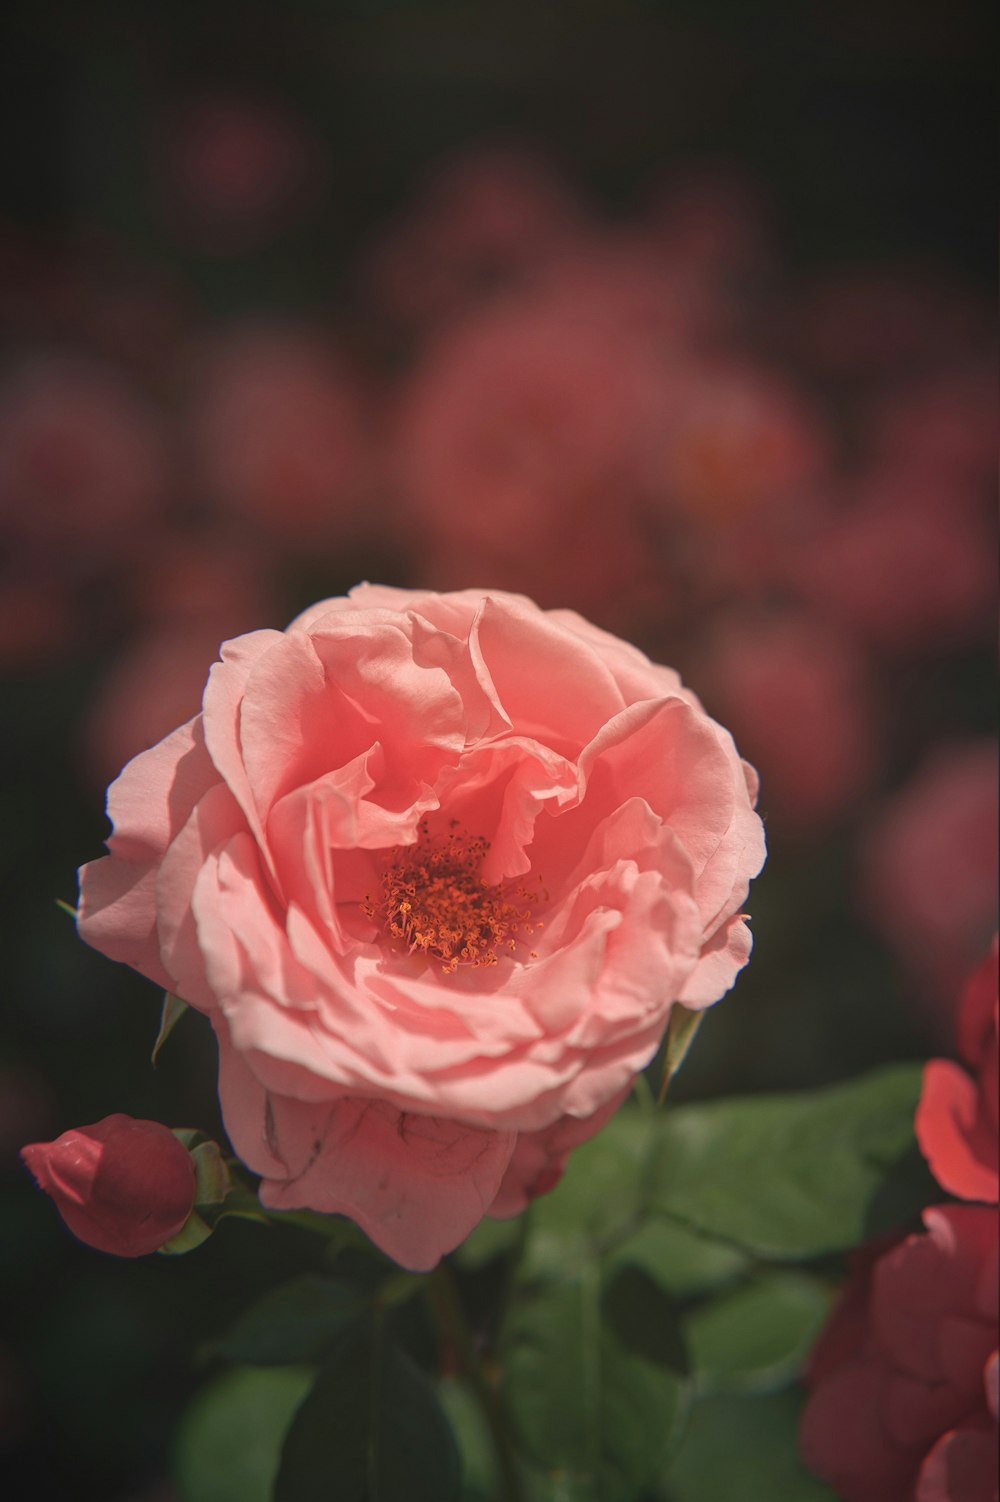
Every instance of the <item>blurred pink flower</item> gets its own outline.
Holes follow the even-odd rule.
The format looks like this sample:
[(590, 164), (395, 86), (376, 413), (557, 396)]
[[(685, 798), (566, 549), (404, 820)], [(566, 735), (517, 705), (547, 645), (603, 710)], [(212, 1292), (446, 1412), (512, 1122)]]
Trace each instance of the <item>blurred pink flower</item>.
[(971, 505), (994, 498), (998, 429), (996, 405), (996, 375), (993, 360), (948, 366), (916, 380), (898, 383), (875, 403), (871, 414), (869, 443), (877, 466), (888, 472), (906, 473), (925, 489), (929, 475), (941, 481), (949, 498), (965, 487)]
[(865, 661), (849, 639), (817, 619), (798, 611), (771, 617), (735, 616), (724, 620), (709, 635), (696, 675), (707, 707), (728, 723), (762, 776), (762, 811), (770, 827), (813, 837), (825, 828), (867, 789), (878, 763), (879, 739)]
[(165, 211), (179, 237), (204, 251), (226, 253), (254, 250), (300, 216), (316, 199), (325, 172), (318, 139), (287, 107), (219, 90), (193, 98), (179, 107), (163, 127), (154, 168), (154, 187), (162, 199)]
[(162, 740), (176, 725), (192, 718), (200, 709), (208, 665), (215, 659), (224, 634), (210, 621), (181, 625), (174, 623), (152, 629), (132, 639), (107, 672), (90, 700), (82, 730), (83, 763), (88, 778), (96, 787), (105, 787), (127, 761)]
[(569, 605), (620, 622), (619, 612), (641, 607), (643, 595), (655, 599), (662, 587), (642, 524), (648, 455), (662, 411), (664, 388), (660, 370), (644, 346), (618, 329), (531, 300), (498, 306), (458, 326), (433, 345), (404, 392), (395, 436), (398, 485), (409, 507), (412, 535), (424, 579), (435, 586), (488, 577), (502, 587), (532, 592), (546, 605)]
[(410, 203), (384, 231), (371, 252), (364, 274), (377, 305), (404, 325), (427, 329), (518, 283), (579, 231), (585, 220), (583, 208), (558, 174), (534, 151), (512, 146), (476, 147), (434, 166), (414, 188)]
[(776, 256), (769, 215), (760, 185), (735, 164), (704, 161), (673, 168), (653, 185), (649, 198), (650, 229), (664, 257), (676, 273), (701, 284), (718, 301), (728, 301), (766, 283), (774, 273)]
[(355, 508), (365, 475), (367, 451), (359, 389), (351, 373), (319, 337), (293, 326), (260, 323), (233, 326), (208, 346), (192, 398), (192, 421), (198, 481), (208, 503), (288, 548), (310, 547), (342, 538), (357, 526)]
[(87, 359), (40, 354), (14, 370), (0, 388), (0, 534), (23, 548), (42, 548), (49, 563), (59, 556), (75, 564), (80, 549), (87, 554), (121, 554), (133, 546), (156, 515), (164, 498), (167, 464), (164, 433), (155, 413), (110, 367)]
[(964, 356), (970, 348), (982, 347), (992, 326), (988, 310), (978, 296), (929, 268), (901, 265), (886, 267), (864, 264), (836, 267), (811, 279), (798, 303), (789, 306), (791, 342), (817, 367), (832, 375), (866, 383), (888, 375), (909, 377), (923, 365), (935, 369), (955, 355)]
[(680, 368), (663, 428), (658, 475), (663, 505), (693, 518), (709, 529), (788, 504), (811, 492), (830, 461), (829, 439), (818, 413), (801, 392), (774, 373), (753, 364), (721, 361), (693, 361)]
[(863, 850), (860, 893), (871, 920), (895, 952), (914, 986), (942, 1017), (953, 1010), (953, 999), (996, 928), (998, 839), (997, 832), (997, 745), (985, 740), (943, 746), (934, 751), (905, 786), (888, 800), (873, 818)]
[(790, 588), (883, 650), (902, 653), (993, 636), (996, 619), (995, 526), (977, 494), (926, 469), (895, 468), (870, 471), (846, 498), (842, 511), (831, 510), (787, 556)]

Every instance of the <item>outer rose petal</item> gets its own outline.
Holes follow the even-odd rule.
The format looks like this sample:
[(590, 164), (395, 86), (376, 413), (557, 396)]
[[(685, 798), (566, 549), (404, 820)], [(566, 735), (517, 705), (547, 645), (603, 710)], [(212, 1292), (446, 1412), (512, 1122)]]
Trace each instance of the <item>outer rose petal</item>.
[(925, 1066), (923, 1088), (915, 1119), (916, 1134), (922, 1152), (941, 1188), (963, 1199), (996, 1203), (998, 1197), (998, 1144), (995, 1126), (986, 1118), (975, 1083), (959, 1065), (938, 1058)]
[(262, 1202), (276, 1208), (306, 1207), (350, 1216), (393, 1260), (415, 1271), (428, 1270), (466, 1237), (487, 1211), (514, 1147), (513, 1133), (479, 1131), (448, 1120), (399, 1112), (383, 1103), (344, 1099), (330, 1110), (317, 1154), (295, 1180), (266, 1180), (260, 1188)]
[(997, 1472), (996, 1437), (986, 1429), (963, 1429), (947, 1433), (933, 1449), (921, 1468), (914, 1495), (914, 1502), (994, 1502), (997, 1496), (996, 1477)]
[(173, 981), (161, 962), (155, 889), (157, 868), (172, 839), (216, 777), (205, 747), (199, 716), (129, 762), (108, 792), (108, 812), (114, 831), (108, 842), (110, 854), (79, 869), (80, 895), (77, 926), (84, 940), (110, 957), (133, 966), (164, 989), (172, 989)]

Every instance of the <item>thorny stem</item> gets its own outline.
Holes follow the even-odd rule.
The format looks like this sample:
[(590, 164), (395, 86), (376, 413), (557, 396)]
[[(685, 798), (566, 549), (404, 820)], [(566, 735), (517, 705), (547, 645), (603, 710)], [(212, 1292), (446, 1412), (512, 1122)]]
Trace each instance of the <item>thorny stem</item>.
[(486, 1377), (450, 1267), (442, 1260), (425, 1281), (428, 1299), (441, 1337), (453, 1347), (461, 1363), (462, 1371), (477, 1399), (491, 1434), (497, 1461), (503, 1502), (525, 1502), (525, 1493), (514, 1459), (507, 1419), (496, 1391)]

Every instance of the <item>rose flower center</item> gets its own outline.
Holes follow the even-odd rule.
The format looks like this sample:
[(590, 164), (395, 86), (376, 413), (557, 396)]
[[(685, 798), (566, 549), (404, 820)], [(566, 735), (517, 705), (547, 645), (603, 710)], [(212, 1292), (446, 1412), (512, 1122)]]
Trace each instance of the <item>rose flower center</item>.
[[(536, 903), (546, 895), (538, 877), (536, 891), (520, 883), (489, 884), (479, 873), (490, 842), (482, 836), (469, 836), (454, 820), (445, 839), (432, 839), (426, 821), (421, 823), (417, 844), (397, 849), (382, 872), (380, 895), (366, 894), (360, 910), (389, 936), (405, 945), (409, 953), (421, 953), (441, 963), (444, 974), (452, 974), (460, 965), (495, 966), (503, 953), (515, 953), (519, 942), (544, 924), (533, 915)], [(536, 951), (530, 951), (529, 958), (537, 958)]]

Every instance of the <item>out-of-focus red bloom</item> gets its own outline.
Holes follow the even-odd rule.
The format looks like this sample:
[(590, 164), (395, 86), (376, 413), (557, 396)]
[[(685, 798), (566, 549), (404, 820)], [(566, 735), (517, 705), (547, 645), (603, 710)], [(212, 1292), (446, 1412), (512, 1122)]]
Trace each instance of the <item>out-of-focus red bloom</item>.
[(641, 523), (649, 454), (664, 396), (657, 364), (641, 344), (600, 320), (569, 316), (564, 308), (530, 300), (499, 306), (459, 326), (434, 345), (403, 398), (396, 432), (399, 485), (410, 506), (411, 531), (425, 581), (438, 586), (474, 578), (536, 596), (545, 605), (570, 605), (607, 621), (616, 611), (634, 608), (640, 596), (656, 589), (656, 573)]
[(877, 732), (865, 662), (849, 638), (798, 610), (773, 617), (733, 616), (711, 634), (697, 676), (707, 707), (726, 722), (761, 774), (762, 808), (770, 826), (812, 836), (866, 789), (877, 762)]
[(837, 268), (811, 281), (798, 305), (792, 309), (794, 343), (824, 372), (854, 381), (901, 374), (908, 379), (921, 365), (939, 369), (942, 361), (983, 343), (983, 331), (991, 325), (978, 298), (960, 286), (920, 266), (875, 267), (861, 264)]
[(930, 461), (919, 473), (908, 463), (870, 470), (840, 510), (832, 511), (786, 558), (790, 587), (884, 651), (897, 652), (948, 645), (991, 634), (995, 628), (995, 529), (977, 491), (958, 474), (945, 478)]
[(995, 1212), (976, 1205), (945, 1205), (924, 1211), (925, 1229), (882, 1254), (862, 1253), (855, 1263), (853, 1276), (814, 1350), (806, 1380), (810, 1395), (802, 1418), (801, 1445), (806, 1465), (833, 1486), (843, 1502), (992, 1502), (996, 1495), (997, 1225)]
[(208, 501), (288, 547), (314, 545), (344, 536), (355, 524), (354, 506), (366, 456), (358, 391), (351, 374), (319, 339), (292, 326), (262, 325), (241, 326), (228, 332), (208, 351), (193, 413), (200, 484)]
[(997, 1203), (998, 1196), (998, 954), (996, 937), (989, 954), (973, 975), (963, 995), (958, 1025), (958, 1048), (971, 1073), (952, 1060), (932, 1059), (925, 1067), (923, 1088), (915, 1123), (920, 1146), (938, 1183), (947, 1191), (963, 1199)]
[(475, 148), (439, 165), (415, 190), (411, 206), (387, 229), (371, 254), (365, 275), (378, 306), (404, 325), (425, 329), (517, 284), (581, 230), (586, 215), (570, 189), (543, 159), (527, 150), (510, 146)]
[(144, 568), (133, 570), (129, 579), (131, 612), (142, 622), (117, 655), (89, 701), (82, 730), (83, 767), (96, 784), (106, 785), (130, 758), (158, 742), (172, 729), (198, 713), (210, 666), (218, 655), (220, 643), (273, 616), (261, 557), (225, 534), (194, 535), (158, 534)]
[(255, 249), (296, 218), (314, 201), (324, 173), (318, 142), (307, 128), (286, 109), (254, 98), (219, 91), (191, 99), (178, 109), (163, 131), (157, 184), (175, 232), (204, 251), (225, 253)]
[(770, 231), (769, 216), (759, 186), (730, 164), (705, 162), (689, 164), (654, 186), (649, 205), (651, 231), (676, 276), (703, 285), (717, 300), (762, 284), (774, 270), (776, 255)]
[(751, 366), (694, 362), (679, 373), (663, 429), (661, 484), (664, 505), (695, 518), (708, 528), (795, 500), (814, 485), (829, 461), (826, 435), (816, 413), (798, 392), (774, 375)]
[(996, 927), (997, 895), (997, 743), (986, 740), (939, 747), (909, 782), (874, 816), (864, 848), (860, 891), (871, 919), (896, 953), (924, 1000), (952, 1014), (953, 1000)]
[(565, 318), (605, 323), (622, 337), (625, 333), (651, 347), (667, 367), (684, 362), (677, 375), (681, 382), (694, 353), (704, 342), (717, 342), (732, 336), (732, 310), (690, 266), (671, 264), (654, 237), (643, 226), (627, 225), (594, 229), (567, 242), (558, 254), (537, 268), (532, 284), (549, 308), (559, 309)]
[(109, 367), (91, 360), (39, 357), (13, 373), (0, 391), (0, 532), (21, 547), (44, 547), (51, 563), (52, 553), (71, 555), (81, 547), (105, 555), (126, 552), (149, 523), (163, 497), (166, 465), (163, 435), (155, 416)]
[(85, 1244), (121, 1257), (138, 1257), (157, 1250), (181, 1229), (195, 1205), (195, 1171), (190, 1154), (165, 1125), (116, 1113), (94, 1124), (69, 1130), (53, 1142), (32, 1144), (21, 1149), (21, 1157), (38, 1184), (53, 1199), (68, 1228)]
[(166, 625), (149, 630), (131, 640), (111, 668), (89, 703), (82, 734), (85, 770), (95, 786), (105, 786), (130, 759), (157, 743), (178, 724), (188, 721), (199, 712), (208, 674), (226, 634), (209, 621)]
[(967, 486), (972, 502), (981, 497), (984, 484), (991, 492), (995, 484), (997, 440), (996, 383), (993, 362), (964, 362), (892, 388), (873, 408), (870, 441), (877, 464), (920, 482), (921, 491), (926, 489), (928, 477), (945, 484), (951, 494), (957, 485)]
[(32, 671), (78, 644), (84, 634), (78, 611), (71, 595), (39, 559), (30, 570), (15, 566), (6, 577), (0, 577), (0, 673)]

